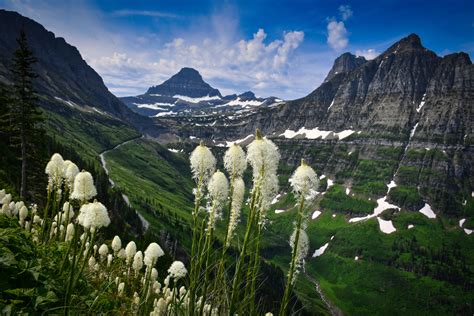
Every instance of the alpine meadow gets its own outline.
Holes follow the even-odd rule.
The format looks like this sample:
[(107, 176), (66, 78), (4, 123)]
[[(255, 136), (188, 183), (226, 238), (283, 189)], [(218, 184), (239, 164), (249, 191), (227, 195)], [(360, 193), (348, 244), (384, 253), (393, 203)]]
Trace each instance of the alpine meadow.
[(143, 1), (0, 0), (0, 309), (2, 315), (266, 315), (474, 315), (474, 73), (473, 56), (474, 2), (458, 0), (448, 3), (398, 0), (378, 3), (349, 1)]

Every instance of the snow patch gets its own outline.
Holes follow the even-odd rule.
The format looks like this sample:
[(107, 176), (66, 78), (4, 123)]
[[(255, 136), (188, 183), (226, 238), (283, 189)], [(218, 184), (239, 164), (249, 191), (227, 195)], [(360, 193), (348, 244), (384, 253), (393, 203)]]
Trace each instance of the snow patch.
[(255, 135), (251, 134), (242, 139), (240, 139), (233, 141), (226, 141), (226, 147), (229, 147), (233, 145), (234, 144), (239, 144), (249, 139)]
[(312, 215), (312, 219), (314, 220), (315, 219), (319, 216), (321, 215), (321, 211), (314, 211)]
[(424, 207), (419, 210), (419, 212), (423, 214), (429, 218), (436, 218), (436, 214), (433, 211), (430, 205), (426, 203), (425, 203)]
[(408, 227), (408, 229), (412, 229), (414, 226), (415, 225), (409, 224)]
[(275, 214), (279, 214), (285, 212), (285, 210), (280, 209), (276, 209), (275, 212)]
[(417, 122), (412, 129), (410, 133), (410, 140), (415, 134), (416, 130), (419, 123), (420, 122)]
[(387, 185), (388, 189), (387, 194), (389, 193), (392, 188), (397, 187), (397, 185), (394, 180), (390, 180), (392, 181)]
[(384, 220), (379, 217), (377, 217), (377, 218), (379, 225), (380, 230), (384, 233), (389, 234), (390, 234), (396, 231), (396, 229), (393, 225), (392, 221), (390, 220)]
[(169, 112), (162, 112), (155, 115), (152, 117), (158, 117), (169, 116), (177, 114), (171, 111), (167, 111)]
[(245, 107), (250, 106), (260, 106), (263, 102), (256, 100), (247, 100), (243, 101), (239, 96), (238, 98), (222, 105), (217, 106), (217, 107), (234, 106), (241, 106)]
[(465, 233), (468, 235), (472, 234), (473, 232), (473, 230), (468, 229), (464, 229)]
[(317, 257), (322, 255), (326, 250), (329, 245), (329, 243), (327, 243), (325, 244), (319, 248), (315, 250), (315, 251), (312, 257)]
[(277, 203), (279, 199), (281, 196), (281, 194), (277, 194), (273, 200), (272, 200), (270, 204), (272, 205)]
[(423, 107), (425, 103), (426, 92), (423, 96), (421, 101), (419, 105), (416, 110), (419, 114), (420, 111)]
[(107, 113), (104, 113), (106, 112), (100, 110), (95, 107), (92, 107), (93, 110), (102, 115), (107, 115)]
[(71, 101), (65, 100), (59, 97), (54, 97), (55, 99), (67, 104), (68, 105), (71, 107), (79, 107), (79, 105)]
[(400, 209), (397, 205), (391, 204), (390, 203), (385, 200), (387, 200), (387, 196), (385, 196), (377, 200), (377, 205), (375, 209), (373, 214), (368, 215), (364, 217), (357, 217), (349, 219), (349, 222), (357, 222), (375, 217), (379, 215), (384, 211), (388, 209), (395, 209), (400, 210)]
[(336, 214), (332, 214), (332, 217), (335, 218), (336, 216)]
[(354, 260), (357, 261), (359, 260), (359, 257), (357, 256), (355, 256)]
[(306, 139), (310, 139), (312, 140), (320, 138), (325, 140), (331, 133), (337, 136), (339, 140), (346, 138), (356, 131), (350, 130), (344, 130), (340, 132), (327, 131), (321, 130), (317, 127), (310, 129), (306, 129), (304, 126), (297, 131), (294, 131), (290, 129), (285, 130), (285, 132), (279, 135), (289, 139), (293, 138), (298, 135), (302, 135), (304, 134)]
[(327, 183), (327, 190), (332, 186), (334, 185), (334, 181), (328, 178)]
[(181, 150), (170, 148), (168, 148), (169, 151), (175, 153), (179, 153), (180, 151)]
[(208, 95), (203, 97), (195, 98), (190, 97), (186, 96), (178, 95), (174, 95), (173, 98), (177, 98), (183, 101), (196, 104), (203, 101), (220, 100), (222, 99), (218, 96), (212, 96), (212, 97)]
[(459, 220), (459, 227), (461, 227), (461, 229), (463, 225), (466, 220), (464, 217), (463, 219)]
[(165, 111), (168, 110), (159, 106), (163, 106), (170, 107), (174, 106), (174, 104), (166, 103), (162, 103), (159, 102), (151, 104), (143, 103), (132, 103), (135, 105), (139, 108), (146, 108), (156, 110), (161, 110)]
[(329, 111), (330, 108), (331, 110), (331, 108), (334, 104), (334, 100), (336, 99), (333, 99), (327, 110)]

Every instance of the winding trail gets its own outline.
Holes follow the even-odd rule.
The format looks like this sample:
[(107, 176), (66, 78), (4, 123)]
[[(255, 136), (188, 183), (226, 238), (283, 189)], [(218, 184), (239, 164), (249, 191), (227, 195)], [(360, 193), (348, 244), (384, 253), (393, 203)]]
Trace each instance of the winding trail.
[(311, 276), (306, 272), (303, 272), (307, 279), (315, 285), (315, 287), (316, 291), (323, 301), (331, 314), (331, 315), (336, 316), (342, 316), (344, 315), (342, 311), (327, 298), (322, 291), (322, 290), (318, 281)]
[[(110, 149), (106, 150), (105, 150), (99, 154), (101, 165), (108, 177), (109, 182), (112, 188), (116, 187), (115, 186), (115, 182), (111, 179), (109, 175), (109, 171), (107, 168), (106, 160), (105, 158), (105, 154), (118, 148), (128, 143), (132, 142), (136, 140), (145, 138), (145, 135), (140, 135), (140, 136), (127, 140), (121, 143)], [(145, 231), (148, 230), (149, 224), (149, 223), (140, 213), (135, 210), (135, 212), (139, 218)], [(128, 196), (123, 193), (122, 192), (122, 196), (125, 203), (130, 207), (132, 207), (132, 206), (129, 200)]]

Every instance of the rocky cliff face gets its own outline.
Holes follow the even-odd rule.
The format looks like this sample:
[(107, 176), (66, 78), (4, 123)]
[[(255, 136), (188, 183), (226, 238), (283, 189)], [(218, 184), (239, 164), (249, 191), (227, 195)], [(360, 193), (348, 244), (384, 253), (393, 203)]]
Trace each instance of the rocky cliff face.
[[(355, 130), (374, 135), (383, 134), (402, 139), (408, 138), (411, 131), (417, 125), (415, 139), (427, 141), (435, 138), (461, 144), (472, 135), (474, 79), (474, 67), (467, 54), (461, 53), (440, 57), (422, 46), (418, 36), (413, 34), (396, 43), (382, 54), (373, 60), (363, 62), (348, 54), (344, 54), (338, 59), (325, 82), (306, 97), (253, 113), (222, 122), (225, 136), (232, 135), (237, 138), (248, 135), (258, 127), (262, 129), (268, 134), (280, 134), (289, 129), (296, 131), (303, 127), (310, 129), (317, 128), (329, 131)], [(220, 120), (213, 126), (220, 126)]]
[(43, 106), (52, 110), (59, 110), (57, 104), (66, 105), (80, 110), (98, 114), (102, 114), (115, 117), (138, 126), (148, 126), (147, 118), (140, 117), (131, 111), (107, 89), (101, 77), (84, 61), (77, 48), (68, 44), (63, 38), (55, 37), (54, 33), (47, 30), (40, 24), (15, 12), (0, 10), (0, 80), (8, 82), (10, 77), (9, 69), (13, 54), (17, 47), (16, 41), (21, 29), (25, 30), (29, 45), (38, 61), (35, 65), (35, 70), (38, 75), (35, 85), (36, 91), (46, 98), (41, 98)]
[(338, 57), (335, 61), (333, 66), (326, 77), (325, 82), (332, 79), (338, 74), (349, 72), (353, 70), (367, 62), (365, 58), (361, 56), (356, 56), (348, 52)]

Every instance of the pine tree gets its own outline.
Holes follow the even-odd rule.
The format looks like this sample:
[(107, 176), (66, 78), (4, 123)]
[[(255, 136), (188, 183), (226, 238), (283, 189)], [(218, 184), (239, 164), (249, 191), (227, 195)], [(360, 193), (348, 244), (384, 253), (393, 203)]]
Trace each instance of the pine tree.
[(0, 142), (4, 145), (8, 145), (11, 133), (11, 114), (10, 116), (11, 99), (7, 89), (7, 87), (4, 83), (0, 82)]
[(33, 80), (37, 77), (33, 69), (33, 65), (37, 61), (28, 45), (25, 32), (22, 30), (18, 39), (17, 38), (18, 48), (14, 53), (12, 66), (13, 92), (10, 115), (13, 123), (12, 129), (13, 141), (20, 149), (21, 169), (20, 194), (23, 199), (27, 199), (27, 185), (28, 179), (32, 176), (28, 174), (29, 170), (30, 160), (34, 165), (35, 156), (39, 156), (41, 149), (42, 137), (44, 133), (39, 124), (43, 121), (38, 104), (38, 100), (33, 87)]

